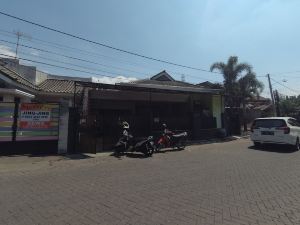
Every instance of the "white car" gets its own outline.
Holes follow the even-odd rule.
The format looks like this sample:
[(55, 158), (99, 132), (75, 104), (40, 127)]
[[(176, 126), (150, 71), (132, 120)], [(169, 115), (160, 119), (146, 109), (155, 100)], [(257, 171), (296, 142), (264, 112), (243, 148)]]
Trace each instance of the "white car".
[(251, 130), (251, 139), (256, 147), (262, 144), (266, 143), (277, 144), (281, 144), (290, 145), (294, 146), (295, 150), (299, 150), (300, 148), (299, 142), (300, 134), (300, 126), (299, 122), (295, 119), (290, 117), (270, 117), (266, 118), (261, 118), (255, 119), (252, 125)]

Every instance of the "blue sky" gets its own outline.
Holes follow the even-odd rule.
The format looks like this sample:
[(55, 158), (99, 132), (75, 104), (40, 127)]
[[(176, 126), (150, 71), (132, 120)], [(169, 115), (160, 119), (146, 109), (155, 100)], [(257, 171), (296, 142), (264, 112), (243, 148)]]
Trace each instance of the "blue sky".
[[(211, 64), (217, 61), (226, 61), (230, 55), (238, 55), (240, 62), (247, 62), (252, 65), (259, 78), (266, 84), (264, 95), (268, 94), (268, 87), (264, 75), (270, 73), (273, 79), (296, 91), (292, 91), (274, 82), (274, 87), (282, 93), (290, 95), (300, 93), (298, 86), (300, 82), (300, 42), (300, 13), (300, 1), (294, 0), (208, 0), (191, 0), (187, 1), (177, 0), (109, 0), (63, 1), (53, 0), (49, 1), (31, 0), (1, 0), (1, 11), (14, 15), (96, 41), (149, 56), (208, 70)], [(202, 82), (206, 80), (222, 82), (222, 77), (218, 74), (214, 74), (177, 67), (138, 58), (41, 29), (0, 15), (0, 39), (15, 42), (17, 38), (7, 32), (18, 30), (32, 37), (29, 41), (25, 36), (20, 43), (99, 63), (93, 64), (80, 62), (56, 55), (35, 51), (20, 47), (20, 57), (88, 71), (97, 75), (123, 76), (141, 78), (149, 77), (164, 69), (177, 79), (181, 79), (181, 74), (185, 74), (185, 80), (194, 83)], [(52, 73), (66, 75), (91, 77), (91, 74), (72, 71), (32, 63), (40, 69)], [(14, 51), (15, 45), (0, 42), (2, 54)], [(35, 39), (66, 45), (83, 51), (66, 48), (59, 48)], [(69, 64), (78, 64), (80, 68)]]

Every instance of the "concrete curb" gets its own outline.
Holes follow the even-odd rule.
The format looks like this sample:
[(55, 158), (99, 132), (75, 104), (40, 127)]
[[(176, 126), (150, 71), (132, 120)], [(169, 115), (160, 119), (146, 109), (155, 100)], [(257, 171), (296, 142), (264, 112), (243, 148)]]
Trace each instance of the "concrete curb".
[(249, 135), (246, 135), (242, 136), (232, 136), (224, 138), (212, 139), (206, 140), (192, 141), (188, 141), (187, 143), (188, 147), (190, 145), (197, 145), (206, 144), (219, 143), (233, 141), (241, 139), (247, 139), (251, 136)]

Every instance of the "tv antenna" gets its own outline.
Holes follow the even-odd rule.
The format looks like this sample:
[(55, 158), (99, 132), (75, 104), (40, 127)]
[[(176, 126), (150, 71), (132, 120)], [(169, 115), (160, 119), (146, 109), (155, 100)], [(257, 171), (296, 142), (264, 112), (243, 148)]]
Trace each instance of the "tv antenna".
[(26, 38), (30, 40), (31, 38), (31, 36), (24, 33), (19, 30), (16, 30), (12, 32), (16, 35), (17, 39), (16, 46), (15, 55), (15, 59), (19, 58), (18, 57), (18, 51), (20, 38), (22, 37)]

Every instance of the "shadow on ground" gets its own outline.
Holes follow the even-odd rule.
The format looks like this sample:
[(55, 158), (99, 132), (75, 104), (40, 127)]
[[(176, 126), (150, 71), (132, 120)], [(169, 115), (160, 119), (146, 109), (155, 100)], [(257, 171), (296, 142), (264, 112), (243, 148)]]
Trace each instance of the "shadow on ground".
[(64, 155), (65, 160), (66, 159), (75, 160), (79, 160), (92, 158), (94, 158), (85, 154), (71, 154), (69, 155)]
[(64, 159), (71, 160), (76, 160), (87, 159), (92, 158), (92, 157), (85, 154), (65, 154), (61, 155), (57, 154), (14, 154), (8, 155), (2, 154), (4, 155), (0, 155), (0, 159), (2, 157), (9, 158), (20, 157), (37, 158), (57, 157), (59, 161), (60, 160)]
[(186, 142), (186, 146), (200, 145), (203, 144), (220, 143), (224, 143), (234, 141), (240, 139), (240, 138), (233, 136), (229, 136), (231, 137), (221, 138), (209, 139), (205, 140), (191, 141), (190, 140)]
[(166, 149), (162, 149), (160, 150), (155, 152), (155, 154), (167, 153), (172, 152), (179, 152), (184, 150), (186, 148), (173, 148), (175, 149), (169, 148), (164, 148)]
[(267, 144), (263, 144), (263, 145), (256, 147), (257, 146), (252, 146), (248, 147), (248, 149), (260, 151), (271, 152), (282, 153), (284, 154), (289, 153), (293, 153), (297, 151), (294, 148), (293, 150), (293, 146), (283, 145)]
[(152, 157), (153, 156), (146, 156), (142, 153), (136, 152), (127, 152), (123, 153), (115, 154), (117, 153), (111, 153), (110, 156), (120, 159), (124, 158), (122, 157), (135, 158), (140, 159), (144, 159)]

